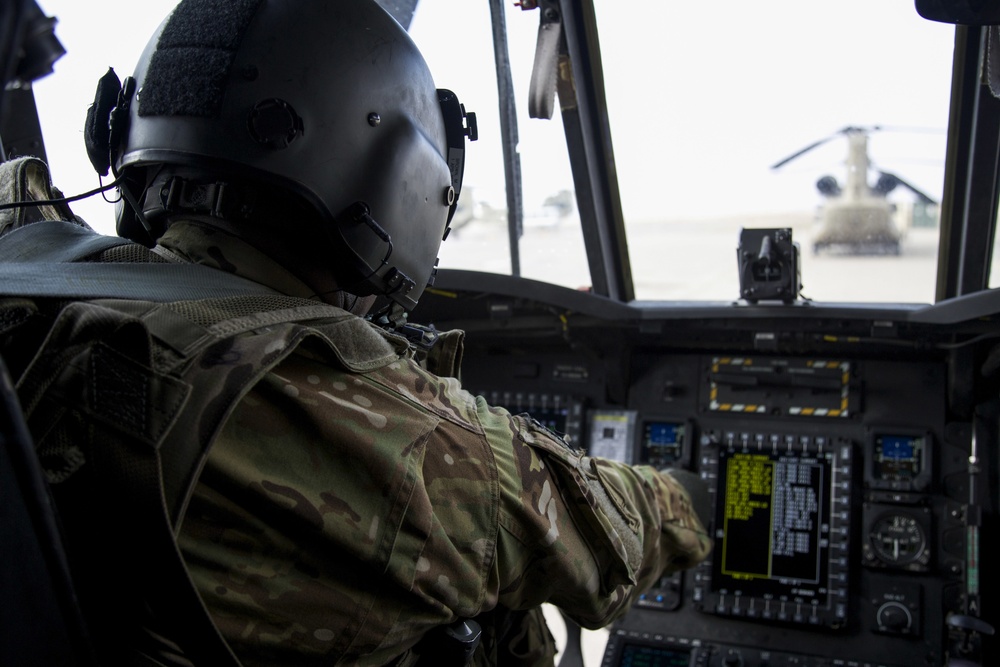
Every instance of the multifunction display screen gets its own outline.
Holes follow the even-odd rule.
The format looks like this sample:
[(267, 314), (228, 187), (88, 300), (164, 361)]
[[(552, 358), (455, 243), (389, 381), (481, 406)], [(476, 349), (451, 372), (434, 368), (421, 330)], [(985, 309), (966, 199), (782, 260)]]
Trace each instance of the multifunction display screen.
[(848, 488), (849, 466), (842, 461), (850, 458), (850, 447), (820, 446), (809, 440), (747, 438), (742, 445), (722, 446), (714, 450), (711, 466), (716, 480), (714, 531), (716, 542), (712, 560), (702, 579), (706, 585), (699, 591), (707, 611), (721, 614), (770, 619), (787, 622), (838, 627), (845, 620), (848, 536), (846, 498), (838, 497), (838, 489)]
[(621, 667), (686, 667), (690, 664), (690, 655), (689, 651), (668, 648), (627, 643), (623, 646), (619, 660), (615, 664)]
[(679, 422), (654, 420), (644, 422), (639, 457), (639, 462), (661, 468), (671, 466), (681, 459), (684, 453), (686, 426)]
[(715, 582), (717, 588), (728, 580), (746, 593), (775, 593), (775, 581), (793, 595), (804, 586), (809, 587), (809, 596), (824, 595), (815, 589), (824, 577), (825, 565), (821, 551), (828, 541), (829, 525), (829, 494), (830, 461), (825, 458), (743, 452), (726, 452), (721, 456), (720, 473), (723, 478), (724, 503), (720, 506), (724, 538), (721, 550), (720, 575)]
[(920, 491), (925, 490), (929, 483), (931, 470), (930, 463), (932, 438), (929, 433), (913, 434), (876, 430), (870, 435), (868, 462), (869, 477), (868, 482), (873, 488), (907, 491), (914, 490)]

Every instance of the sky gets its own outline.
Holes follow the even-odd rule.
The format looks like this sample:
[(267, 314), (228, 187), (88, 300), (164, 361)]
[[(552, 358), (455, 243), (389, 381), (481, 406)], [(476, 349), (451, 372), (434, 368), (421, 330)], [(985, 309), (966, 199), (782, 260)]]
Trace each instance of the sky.
[[(873, 161), (934, 193), (940, 193), (953, 27), (925, 21), (916, 15), (911, 0), (842, 0), (836, 4), (791, 0), (721, 0), (711, 3), (636, 0), (623, 12), (615, 0), (596, 0), (616, 165), (627, 220), (691, 218), (808, 208), (820, 203), (813, 184), (827, 172), (841, 179), (847, 143), (834, 139), (778, 171), (769, 167), (781, 158), (848, 125), (891, 127), (870, 136)], [(83, 192), (99, 184), (83, 149), (82, 126), (99, 77), (112, 65), (122, 77), (130, 73), (150, 34), (175, 4), (172, 0), (38, 0), (43, 11), (58, 18), (57, 34), (69, 53), (55, 64), (55, 74), (36, 82), (35, 90), (54, 179), (66, 193)], [(479, 113), (482, 141), (470, 149), (467, 182), (494, 200), (504, 197), (491, 44), (483, 36), (489, 17), (486, 0), (436, 0), (414, 18), (413, 33), (428, 60), (438, 85), (455, 90), (468, 108)], [(539, 13), (521, 11), (511, 2), (506, 5), (519, 116), (526, 205), (530, 209), (571, 182), (559, 120), (528, 120), (526, 96)], [(104, 232), (113, 225), (113, 207), (97, 198), (74, 205), (74, 210)], [(423, 36), (441, 25), (449, 27), (447, 40)]]

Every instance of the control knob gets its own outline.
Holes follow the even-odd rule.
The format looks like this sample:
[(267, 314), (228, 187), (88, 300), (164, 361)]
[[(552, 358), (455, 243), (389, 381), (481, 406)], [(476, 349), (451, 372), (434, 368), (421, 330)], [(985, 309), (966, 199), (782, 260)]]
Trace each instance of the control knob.
[(744, 661), (740, 652), (735, 649), (729, 649), (723, 659), (722, 663), (724, 667), (743, 667)]
[(878, 610), (876, 615), (878, 624), (883, 631), (901, 634), (908, 633), (912, 626), (913, 621), (911, 613), (902, 603), (895, 601), (887, 601)]

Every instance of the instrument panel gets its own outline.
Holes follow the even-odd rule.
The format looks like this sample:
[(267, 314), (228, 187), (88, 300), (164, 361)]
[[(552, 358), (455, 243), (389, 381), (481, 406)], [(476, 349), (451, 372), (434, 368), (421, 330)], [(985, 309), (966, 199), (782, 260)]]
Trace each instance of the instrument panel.
[[(432, 314), (467, 330), (462, 382), (471, 391), (514, 412), (527, 412), (590, 454), (659, 468), (680, 467), (696, 472), (707, 485), (712, 502), (713, 554), (695, 569), (661, 578), (611, 630), (602, 666), (904, 666), (945, 664), (957, 655), (974, 654), (978, 647), (969, 645), (969, 629), (981, 629), (979, 543), (981, 519), (975, 488), (985, 482), (970, 461), (976, 420), (955, 410), (967, 361), (931, 346), (906, 343), (825, 345), (831, 320), (745, 321), (711, 317), (622, 322), (618, 314), (594, 318), (571, 333), (530, 308), (522, 321), (476, 316), (471, 302), (448, 304)], [(877, 326), (863, 319), (835, 325), (842, 330)]]
[[(901, 362), (644, 352), (633, 357), (625, 405), (611, 407), (583, 391), (552, 392), (493, 388), (482, 392), (487, 399), (516, 411), (526, 411), (596, 455), (658, 467), (683, 466), (700, 473), (713, 499), (713, 555), (694, 570), (661, 580), (614, 631), (603, 665), (921, 665), (941, 662), (945, 616), (961, 597), (967, 572), (964, 505), (968, 427), (945, 422), (945, 364)], [(466, 359), (477, 381), (505, 386), (504, 364)], [(543, 384), (561, 384), (556, 374)], [(783, 651), (759, 648), (780, 645)]]
[[(592, 454), (661, 467), (682, 465), (698, 472), (709, 487), (713, 503), (714, 554), (693, 572), (667, 578), (646, 594), (613, 637), (605, 664), (723, 664), (849, 664), (859, 656), (853, 650), (837, 657), (838, 638), (870, 637), (862, 664), (912, 665), (940, 659), (942, 639), (920, 641), (926, 627), (943, 631), (947, 599), (959, 596), (966, 565), (960, 544), (943, 538), (964, 531), (961, 490), (933, 485), (932, 478), (963, 475), (967, 432), (948, 430), (943, 412), (945, 367), (940, 364), (748, 356), (640, 354), (633, 361), (632, 383), (624, 406), (609, 409), (583, 397), (533, 395), (538, 406), (563, 406), (558, 420), (541, 419), (585, 445)], [(760, 656), (752, 647), (766, 644), (779, 627), (786, 652)], [(934, 458), (936, 442), (941, 444), (943, 457)], [(508, 405), (531, 412), (530, 403)], [(492, 398), (504, 404), (504, 394), (493, 392)], [(743, 638), (738, 642), (719, 641), (726, 636)], [(832, 652), (815, 650), (828, 642)]]

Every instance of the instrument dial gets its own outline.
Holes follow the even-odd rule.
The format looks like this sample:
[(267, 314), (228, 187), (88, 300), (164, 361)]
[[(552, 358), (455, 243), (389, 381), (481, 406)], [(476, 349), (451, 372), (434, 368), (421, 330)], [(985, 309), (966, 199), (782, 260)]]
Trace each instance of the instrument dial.
[(907, 514), (898, 513), (885, 515), (879, 518), (872, 524), (869, 540), (876, 556), (884, 562), (893, 565), (905, 565), (918, 562), (925, 563), (928, 557), (927, 537), (924, 528), (916, 518)]

